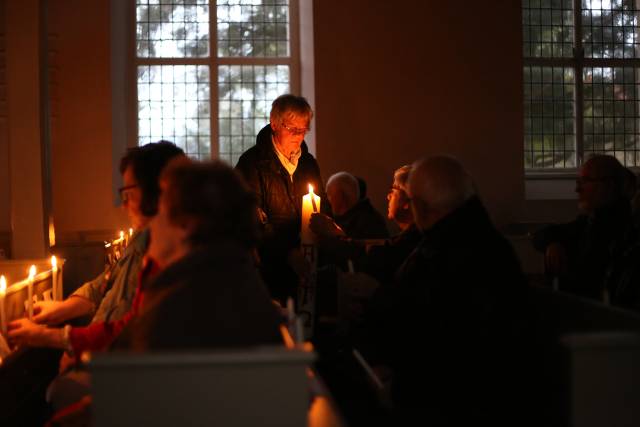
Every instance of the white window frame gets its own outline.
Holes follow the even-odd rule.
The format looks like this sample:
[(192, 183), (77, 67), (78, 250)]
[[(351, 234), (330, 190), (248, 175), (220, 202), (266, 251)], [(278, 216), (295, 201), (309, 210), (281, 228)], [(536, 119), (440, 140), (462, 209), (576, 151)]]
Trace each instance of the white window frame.
[[(207, 65), (210, 69), (211, 152), (212, 158), (218, 158), (219, 148), (218, 119), (218, 65), (289, 65), (289, 84), (291, 92), (305, 96), (314, 110), (315, 100), (313, 25), (313, 0), (289, 0), (290, 57), (278, 58), (250, 57), (217, 57), (217, 46), (216, 27), (217, 15), (216, 0), (211, 0), (210, 9), (210, 56), (203, 58), (138, 58), (136, 54), (136, 0), (111, 1), (111, 44), (112, 110), (112, 169), (114, 205), (119, 203), (117, 189), (121, 183), (119, 168), (119, 160), (128, 147), (136, 146), (138, 142), (137, 67), (141, 65)], [(311, 152), (315, 154), (315, 125), (305, 139)]]

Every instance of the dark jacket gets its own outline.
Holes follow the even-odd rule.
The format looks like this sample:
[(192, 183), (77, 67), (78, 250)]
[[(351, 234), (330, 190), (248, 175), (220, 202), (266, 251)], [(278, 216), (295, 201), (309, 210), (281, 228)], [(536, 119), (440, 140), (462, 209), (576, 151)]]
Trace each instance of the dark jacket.
[[(400, 269), (394, 285), (380, 288), (383, 305), (376, 307), (377, 312), (370, 316), (376, 329), (373, 336), (382, 352), (378, 356), (395, 371), (393, 394), (398, 407), (411, 413), (425, 414), (436, 425), (461, 425), (471, 420), (475, 422), (485, 421), (490, 425), (501, 425), (514, 407), (508, 396), (516, 392), (513, 382), (523, 382), (522, 375), (516, 376), (524, 330), (527, 323), (525, 305), (525, 279), (513, 249), (494, 227), (479, 199), (473, 198), (426, 231), (422, 240)], [(509, 420), (516, 425), (521, 417), (518, 413), (518, 418)]]
[(302, 196), (308, 193), (308, 184), (313, 185), (315, 193), (321, 197), (321, 210), (327, 212), (328, 202), (323, 190), (322, 181), (318, 164), (303, 141), (301, 148), (302, 153), (292, 180), (286, 170), (281, 164), (273, 148), (271, 126), (267, 125), (258, 133), (256, 145), (252, 147), (242, 154), (236, 166), (257, 196), (258, 207), (267, 215), (263, 227), (263, 234), (259, 248), (263, 277), (274, 297), (281, 299), (292, 294), (296, 279), (292, 270), (288, 267), (286, 259), (289, 252), (300, 245), (301, 212)]
[(551, 243), (559, 243), (566, 249), (568, 260), (568, 271), (559, 278), (560, 289), (569, 292), (586, 297), (597, 299), (602, 299), (606, 275), (616, 253), (621, 245), (626, 245), (627, 235), (632, 226), (630, 205), (627, 199), (622, 198), (617, 201), (596, 211), (593, 216), (581, 215), (569, 223), (548, 226), (536, 232), (532, 237), (532, 241), (535, 248), (543, 253)]
[(380, 284), (385, 285), (391, 284), (398, 269), (404, 262), (416, 247), (422, 238), (422, 233), (418, 230), (417, 225), (413, 224), (397, 235), (385, 241), (384, 245), (373, 246), (369, 249), (366, 255), (361, 261), (362, 270), (377, 279)]
[(145, 303), (138, 317), (129, 324), (114, 348), (129, 348), (135, 350), (231, 348), (283, 343), (279, 331), (279, 316), (257, 271), (250, 253), (237, 244), (229, 242), (220, 242), (215, 248), (197, 251), (171, 265), (145, 287)]
[(387, 229), (385, 220), (379, 212), (377, 212), (368, 199), (358, 201), (358, 203), (343, 215), (335, 217), (335, 221), (343, 230), (349, 238), (358, 239), (383, 239), (390, 236)]

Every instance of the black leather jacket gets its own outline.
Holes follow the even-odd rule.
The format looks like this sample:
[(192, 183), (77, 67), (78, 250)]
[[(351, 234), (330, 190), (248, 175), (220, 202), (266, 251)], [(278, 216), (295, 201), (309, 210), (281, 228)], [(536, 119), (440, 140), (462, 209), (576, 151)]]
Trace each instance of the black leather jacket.
[(267, 125), (258, 133), (256, 145), (247, 150), (240, 158), (236, 166), (256, 194), (258, 205), (266, 215), (266, 221), (263, 228), (262, 253), (266, 250), (275, 251), (281, 256), (285, 256), (290, 250), (299, 245), (300, 225), (302, 197), (308, 193), (308, 184), (313, 185), (315, 193), (322, 197), (321, 208), (324, 213), (329, 205), (322, 185), (322, 181), (318, 164), (303, 141), (301, 148), (302, 153), (292, 180), (286, 170), (280, 162), (273, 148), (271, 127)]

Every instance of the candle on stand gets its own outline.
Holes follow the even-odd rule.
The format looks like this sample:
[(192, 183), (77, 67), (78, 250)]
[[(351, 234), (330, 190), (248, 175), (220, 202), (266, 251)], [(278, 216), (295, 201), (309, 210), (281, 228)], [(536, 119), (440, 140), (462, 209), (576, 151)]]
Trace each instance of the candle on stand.
[(310, 245), (315, 243), (315, 235), (310, 228), (310, 218), (313, 213), (319, 212), (320, 208), (321, 198), (313, 193), (313, 186), (309, 183), (309, 193), (303, 196), (302, 203), (302, 211), (301, 234), (301, 240), (303, 245)]
[(5, 298), (7, 286), (5, 276), (0, 276), (0, 324), (2, 335), (6, 337), (7, 331), (7, 321), (5, 311)]
[(59, 294), (57, 273), (58, 270), (57, 265), (57, 259), (54, 254), (51, 258), (52, 271), (51, 275), (52, 279), (52, 287), (53, 299), (57, 301), (61, 299)]
[(34, 281), (36, 273), (36, 269), (35, 265), (31, 265), (29, 270), (28, 285), (28, 317), (31, 321), (33, 317), (33, 291)]

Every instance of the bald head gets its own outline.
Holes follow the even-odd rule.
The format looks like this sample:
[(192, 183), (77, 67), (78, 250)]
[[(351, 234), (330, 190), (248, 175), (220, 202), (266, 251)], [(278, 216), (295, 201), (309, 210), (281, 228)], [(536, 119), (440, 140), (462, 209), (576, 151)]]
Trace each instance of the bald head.
[(456, 159), (446, 156), (435, 156), (418, 161), (413, 164), (409, 179), (409, 190), (412, 200), (412, 206), (416, 223), (423, 230), (431, 227), (434, 223), (459, 207), (475, 194), (475, 188), (473, 180), (469, 174)]
[(352, 175), (346, 172), (338, 172), (330, 177), (327, 182), (326, 188), (326, 192), (334, 214), (339, 216), (344, 214), (357, 204), (360, 197), (359, 186), (358, 180)]

